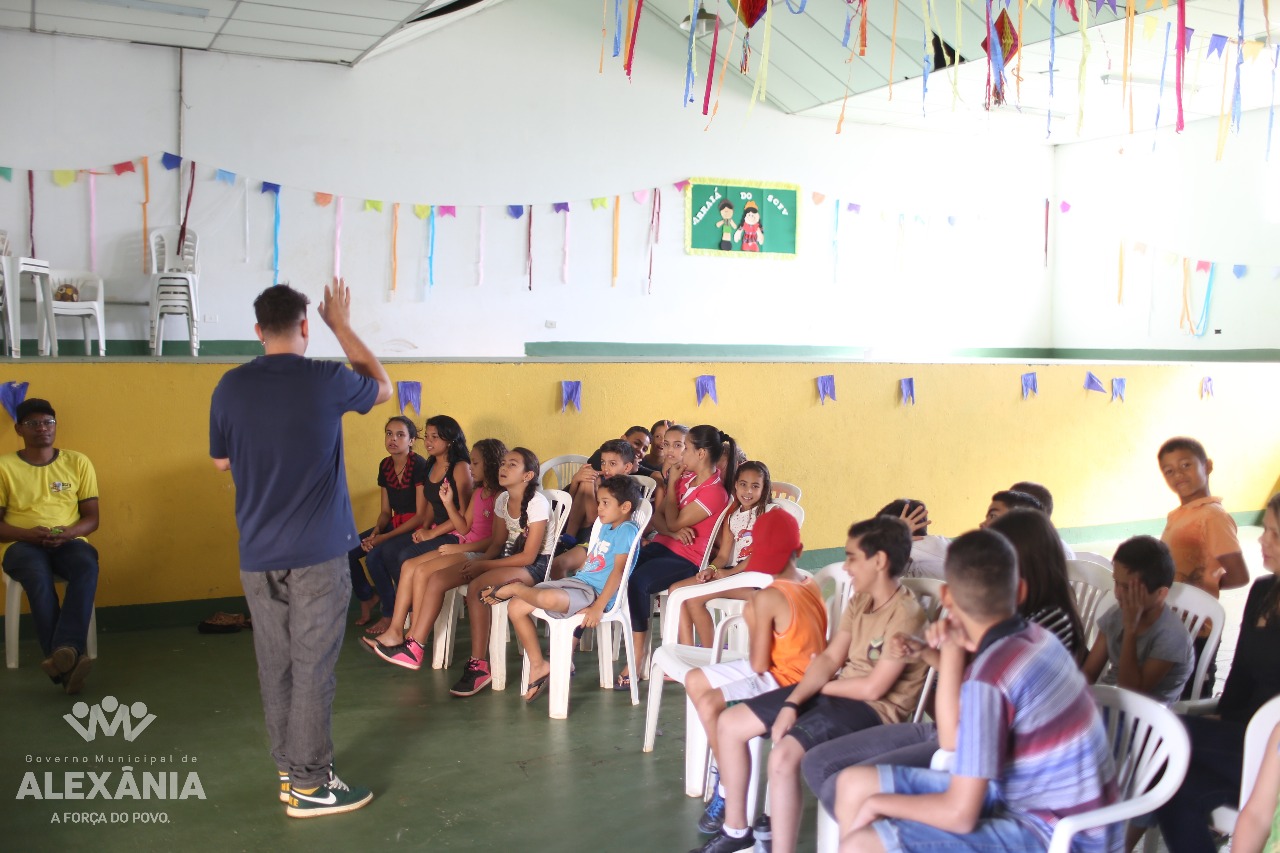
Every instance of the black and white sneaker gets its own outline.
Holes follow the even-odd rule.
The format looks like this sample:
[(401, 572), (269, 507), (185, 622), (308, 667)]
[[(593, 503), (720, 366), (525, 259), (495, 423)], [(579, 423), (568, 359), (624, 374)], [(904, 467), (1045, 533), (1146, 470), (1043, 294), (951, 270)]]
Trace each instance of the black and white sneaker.
[(742, 838), (734, 838), (727, 835), (723, 829), (701, 847), (693, 849), (689, 853), (738, 853), (738, 851), (749, 851), (755, 846), (755, 840), (752, 831), (748, 830)]

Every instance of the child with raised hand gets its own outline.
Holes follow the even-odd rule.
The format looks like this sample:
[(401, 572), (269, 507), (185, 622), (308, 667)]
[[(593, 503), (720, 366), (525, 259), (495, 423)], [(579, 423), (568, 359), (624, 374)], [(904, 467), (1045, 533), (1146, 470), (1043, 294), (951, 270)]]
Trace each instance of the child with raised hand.
[[(994, 530), (968, 532), (951, 543), (946, 560), (946, 584), (941, 595), (950, 615), (927, 633), (925, 643), (906, 638), (899, 643), (938, 667), (937, 717), (945, 748), (948, 732), (955, 728), (953, 771), (888, 766), (848, 768), (839, 776), (836, 806), (843, 852), (935, 849), (1044, 851), (1059, 819), (1106, 805), (1115, 799), (1114, 769), (1105, 729), (1089, 687), (1063, 646), (1047, 630), (1016, 615), (1021, 588), (1013, 547)], [(1071, 848), (1079, 853), (1101, 853), (1119, 848), (1119, 824), (1078, 833)]]
[(574, 540), (574, 544), (553, 561), (550, 577), (554, 579), (563, 577), (583, 564), (583, 555), (579, 545), (585, 546), (597, 516), (597, 485), (603, 478), (636, 473), (638, 450), (629, 442), (622, 438), (605, 441), (592, 457), (595, 461), (582, 466), (575, 475), (571, 484), (572, 504), (561, 539), (565, 542), (565, 537)]
[(845, 566), (856, 590), (844, 610), (839, 627), (821, 654), (813, 658), (798, 684), (765, 693), (733, 706), (719, 716), (717, 733), (719, 768), (725, 791), (725, 820), (720, 832), (699, 849), (704, 853), (729, 853), (753, 848), (754, 832), (746, 826), (746, 795), (751, 768), (747, 743), (754, 737), (769, 735), (775, 743), (768, 759), (773, 851), (791, 853), (795, 849), (802, 803), (798, 768), (806, 751), (824, 742), (856, 731), (909, 719), (919, 698), (928, 668), (921, 662), (892, 657), (886, 650), (886, 640), (898, 633), (915, 634), (924, 626), (924, 612), (912, 594), (900, 581), (910, 555), (911, 539), (907, 525), (898, 518), (878, 517), (853, 524), (848, 533)]
[[(811, 659), (825, 648), (827, 625), (826, 611), (820, 588), (810, 577), (797, 569), (796, 562), (803, 550), (798, 523), (788, 512), (780, 511), (764, 514), (755, 525), (752, 570), (776, 576), (769, 586), (749, 592), (743, 615), (749, 627), (750, 654), (748, 659), (723, 662), (692, 670), (685, 679), (685, 689), (707, 734), (713, 757), (717, 755), (717, 725), (729, 702), (739, 702), (799, 681)], [(698, 826), (701, 831), (711, 833), (719, 831), (725, 816), (725, 790), (716, 773), (717, 786)]]
[(1121, 687), (1141, 693), (1167, 705), (1177, 702), (1192, 671), (1192, 640), (1180, 619), (1165, 603), (1173, 581), (1174, 567), (1168, 548), (1160, 541), (1149, 536), (1136, 536), (1125, 541), (1118, 548), (1113, 559), (1116, 604), (1098, 619), (1099, 635), (1082, 668), (1087, 680)]
[(896, 499), (880, 509), (876, 514), (901, 518), (910, 528), (912, 535), (911, 557), (904, 577), (916, 577), (941, 579), (943, 575), (943, 563), (949, 540), (945, 536), (927, 534), (930, 521), (926, 505), (922, 501), (914, 499)]
[[(657, 485), (653, 501), (655, 508), (661, 505), (665, 495), (671, 470), (675, 467), (681, 465), (689, 431), (689, 427), (678, 424), (671, 424), (664, 434), (661, 444), (661, 463), (657, 471), (650, 475), (654, 478)], [(652, 519), (649, 528), (653, 529)]]
[[(413, 443), (418, 437), (417, 426), (406, 416), (394, 416), (388, 420), (384, 428), (384, 443), (389, 455), (380, 462), (377, 479), (381, 499), (379, 516), (372, 527), (360, 534), (360, 544), (349, 552), (348, 556), (354, 593), (361, 604), (361, 615), (355, 624), (364, 625), (369, 622), (373, 605), (381, 602), (384, 614), (389, 613), (396, 598), (396, 587), (383, 564), (375, 560), (372, 551), (393, 548), (405, 542), (427, 517), (428, 508), (423, 489), (428, 467), (427, 461), (413, 451)], [(361, 558), (368, 559), (377, 595), (366, 578)]]
[(596, 482), (598, 533), (590, 542), (581, 567), (572, 578), (545, 581), (532, 587), (508, 583), (482, 593), (482, 600), (491, 604), (510, 600), (508, 615), (515, 633), (529, 660), (528, 691), (524, 698), (531, 703), (546, 690), (551, 667), (542, 653), (536, 627), (531, 614), (538, 607), (554, 618), (566, 618), (585, 610), (582, 628), (596, 627), (607, 608), (611, 606), (625, 573), (628, 554), (640, 530), (630, 518), (643, 497), (640, 484), (627, 475), (613, 475)]
[[(756, 570), (749, 565), (753, 549), (754, 526), (764, 513), (776, 508), (770, 496), (771, 486), (768, 468), (763, 462), (749, 461), (739, 466), (734, 487), (734, 507), (721, 528), (716, 552), (722, 565), (712, 563), (693, 577), (673, 584), (670, 591), (728, 577), (743, 571)], [(679, 643), (693, 646), (696, 637), (700, 644), (710, 644), (715, 624), (708, 609), (709, 601), (719, 598), (742, 600), (749, 599), (755, 590), (737, 589), (690, 599), (683, 602), (679, 625)]]
[[(493, 537), (495, 502), (502, 490), (498, 482), (498, 471), (507, 449), (499, 439), (487, 438), (476, 442), (470, 453), (471, 470), (480, 487), (474, 490), (464, 516), (453, 505), (451, 486), (447, 478), (440, 486), (440, 493), (454, 527), (454, 533), (448, 535), (449, 540), (429, 552), (405, 560), (400, 569), (400, 580), (393, 613), (386, 631), (375, 640), (365, 639), (365, 644), (376, 652), (376, 644), (393, 648), (406, 642), (403, 627), (411, 609), (416, 614), (415, 623), (430, 630), (431, 623), (421, 624), (421, 616), (431, 608), (424, 600), (428, 579), (434, 572), (444, 569), (459, 568), (470, 559), (480, 559)], [(417, 643), (424, 644), (426, 637), (423, 633)]]

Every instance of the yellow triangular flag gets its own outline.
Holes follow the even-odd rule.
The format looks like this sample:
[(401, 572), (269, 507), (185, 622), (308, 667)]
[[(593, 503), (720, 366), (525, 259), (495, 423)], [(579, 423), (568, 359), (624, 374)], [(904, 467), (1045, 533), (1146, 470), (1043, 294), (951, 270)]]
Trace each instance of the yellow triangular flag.
[(415, 216), (420, 219), (425, 219), (431, 213), (431, 206), (424, 204), (415, 204), (413, 207), (413, 211)]
[(78, 172), (75, 170), (54, 170), (52, 174), (53, 180), (56, 185), (62, 187), (68, 186), (76, 181)]
[(1154, 16), (1144, 16), (1143, 33), (1144, 40), (1151, 40), (1156, 33), (1158, 21)]
[(1250, 40), (1243, 43), (1243, 53), (1245, 58), (1252, 61), (1259, 55), (1263, 47), (1263, 42), (1254, 40)]
[(380, 212), (383, 210), (383, 202), (380, 200), (366, 200), (363, 208), (366, 212), (370, 210)]
[(607, 206), (608, 200), (604, 197), (591, 199), (591, 205), (593, 210), (603, 208)]

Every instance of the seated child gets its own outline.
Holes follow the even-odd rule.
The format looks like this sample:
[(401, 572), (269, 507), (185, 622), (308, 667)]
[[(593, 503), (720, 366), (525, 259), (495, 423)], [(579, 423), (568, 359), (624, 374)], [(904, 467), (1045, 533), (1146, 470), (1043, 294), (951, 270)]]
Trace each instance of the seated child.
[(1231, 839), (1231, 853), (1263, 853), (1264, 849), (1269, 853), (1280, 849), (1280, 767), (1280, 726), (1277, 726), (1268, 741), (1257, 779), (1251, 795), (1238, 816)]
[[(803, 550), (798, 523), (787, 511), (765, 513), (755, 525), (752, 570), (776, 575), (770, 586), (751, 591), (743, 613), (749, 627), (750, 657), (716, 664), (692, 670), (685, 679), (685, 688), (707, 734), (713, 757), (717, 754), (717, 721), (729, 702), (737, 702), (799, 682), (811, 658), (823, 651), (826, 641), (827, 622), (825, 604), (818, 584), (797, 569), (796, 562)], [(717, 781), (716, 790), (698, 826), (702, 832), (718, 832), (724, 819), (724, 789)]]
[(582, 567), (573, 577), (546, 581), (530, 587), (513, 583), (493, 592), (484, 600), (491, 604), (510, 599), (508, 615), (514, 631), (529, 660), (529, 686), (524, 700), (531, 703), (546, 690), (551, 666), (542, 654), (536, 626), (531, 614), (538, 607), (554, 618), (566, 618), (585, 610), (582, 627), (594, 627), (612, 604), (626, 570), (627, 558), (632, 544), (640, 532), (630, 516), (643, 497), (640, 485), (628, 475), (614, 475), (595, 483), (600, 529), (585, 552)]
[(915, 499), (899, 499), (891, 502), (879, 510), (876, 515), (886, 515), (900, 518), (907, 523), (912, 533), (912, 545), (911, 556), (904, 577), (943, 578), (943, 564), (949, 540), (944, 536), (927, 534), (930, 522), (927, 508), (923, 502)]
[[(1021, 481), (1010, 486), (1010, 490), (1024, 493), (1030, 495), (1040, 502), (1043, 510), (1047, 516), (1052, 517), (1054, 506), (1053, 496), (1048, 488), (1041, 484), (1031, 481)], [(1076, 559), (1075, 551), (1065, 541), (1061, 541), (1065, 559), (1069, 560)]]
[[(746, 570), (757, 570), (749, 566), (753, 548), (754, 526), (763, 514), (777, 507), (770, 499), (770, 479), (767, 466), (762, 462), (748, 461), (738, 468), (734, 489), (735, 507), (721, 527), (716, 554), (721, 566), (712, 563), (693, 577), (673, 584), (670, 591), (728, 577)], [(695, 645), (695, 633), (699, 645), (709, 644), (715, 627), (707, 603), (718, 598), (746, 600), (756, 592), (746, 588), (715, 593), (687, 600), (681, 609), (678, 642), (687, 645)]]
[[(1158, 452), (1158, 461), (1167, 485), (1179, 497), (1180, 506), (1168, 514), (1166, 526), (1160, 538), (1169, 547), (1175, 568), (1175, 581), (1192, 584), (1218, 598), (1220, 589), (1233, 589), (1249, 583), (1249, 575), (1236, 534), (1236, 523), (1222, 506), (1221, 499), (1210, 495), (1208, 478), (1214, 467), (1201, 442), (1185, 437), (1175, 437), (1165, 442)], [(1207, 642), (1211, 626), (1207, 622), (1194, 644), (1196, 664)], [(1216, 679), (1216, 664), (1211, 662), (1204, 684), (1204, 696), (1211, 696)]]
[(597, 459), (596, 466), (585, 465), (575, 474), (571, 487), (577, 486), (573, 496), (573, 503), (564, 528), (566, 532), (562, 537), (563, 542), (566, 536), (575, 539), (575, 545), (557, 556), (553, 561), (549, 577), (553, 579), (563, 578), (584, 564), (586, 541), (597, 517), (597, 486), (602, 479), (614, 476), (631, 474), (636, 471), (635, 452), (631, 444), (622, 439), (613, 439), (603, 443), (593, 458)]
[(725, 819), (722, 829), (700, 849), (705, 853), (728, 853), (754, 847), (754, 832), (746, 826), (746, 795), (751, 769), (747, 743), (752, 737), (769, 736), (775, 741), (769, 759), (772, 841), (774, 853), (792, 853), (795, 847), (802, 804), (798, 767), (806, 751), (824, 742), (855, 731), (910, 718), (924, 683), (927, 665), (894, 657), (886, 652), (885, 641), (897, 633), (916, 634), (924, 624), (924, 612), (909, 589), (899, 583), (910, 554), (911, 538), (907, 525), (898, 518), (878, 517), (853, 524), (847, 536), (845, 568), (852, 578), (855, 591), (844, 610), (838, 630), (823, 652), (811, 661), (801, 680), (793, 687), (786, 687), (746, 700), (720, 714), (717, 731), (718, 761), (725, 792)]
[(654, 423), (650, 430), (650, 449), (640, 461), (641, 465), (651, 472), (656, 471), (660, 472), (664, 464), (662, 449), (663, 442), (667, 429), (675, 423), (668, 419), (660, 419)]
[[(955, 728), (953, 772), (889, 766), (848, 768), (839, 777), (836, 803), (843, 851), (956, 850), (1044, 850), (1059, 819), (1111, 803), (1116, 795), (1110, 745), (1090, 689), (1062, 644), (1045, 630), (1016, 616), (1020, 589), (1014, 549), (1000, 534), (980, 529), (955, 539), (948, 550), (943, 600), (950, 614), (926, 633), (926, 643), (905, 636), (895, 643), (936, 663), (938, 671), (937, 712), (940, 735)], [(1119, 824), (1076, 834), (1072, 850), (1084, 853), (1118, 848)], [(966, 652), (977, 655), (966, 669)]]
[(1029, 508), (1043, 511), (1044, 508), (1040, 501), (1030, 494), (1013, 490), (1002, 490), (992, 495), (991, 501), (984, 520), (979, 523), (979, 529), (986, 529), (993, 521), (1013, 508)]
[(1116, 604), (1098, 619), (1099, 635), (1082, 668), (1087, 681), (1119, 686), (1148, 696), (1167, 706), (1179, 700), (1185, 684), (1192, 674), (1192, 640), (1181, 619), (1164, 603), (1175, 576), (1169, 549), (1162, 542), (1149, 536), (1135, 536), (1119, 545), (1113, 560)]

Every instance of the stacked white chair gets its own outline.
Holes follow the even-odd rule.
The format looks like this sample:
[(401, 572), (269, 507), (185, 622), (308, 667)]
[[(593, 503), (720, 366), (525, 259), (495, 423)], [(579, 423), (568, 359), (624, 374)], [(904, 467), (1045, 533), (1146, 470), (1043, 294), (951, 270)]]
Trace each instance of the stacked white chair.
[(199, 315), (198, 291), (199, 269), (198, 240), (196, 233), (188, 227), (179, 247), (180, 228), (152, 230), (150, 241), (153, 294), (151, 302), (150, 341), (152, 355), (160, 355), (163, 349), (163, 324), (165, 315), (186, 316), (192, 357), (197, 356), (199, 349), (198, 319)]
[[(91, 334), (95, 326), (99, 348), (99, 356), (105, 356), (104, 302), (105, 298), (103, 278), (91, 272), (79, 271), (52, 270), (49, 276), (42, 277), (41, 285), (37, 291), (37, 307), (40, 324), (40, 352), (55, 357), (59, 355), (56, 320), (60, 316), (74, 317), (81, 320), (86, 356), (92, 355)], [(55, 300), (54, 295), (63, 284), (73, 286), (78, 291), (79, 299), (74, 302)]]
[[(7, 233), (0, 232), (0, 287), (0, 301), (3, 309), (4, 331), (11, 358), (20, 358), (21, 309), (20, 305), (23, 281), (30, 281), (38, 309), (37, 326), (41, 329), (47, 318), (46, 314), (41, 313), (42, 303), (41, 297), (42, 287), (49, 282), (50, 268), (48, 262), (37, 258), (11, 256)], [(46, 354), (42, 344), (40, 354)]]

